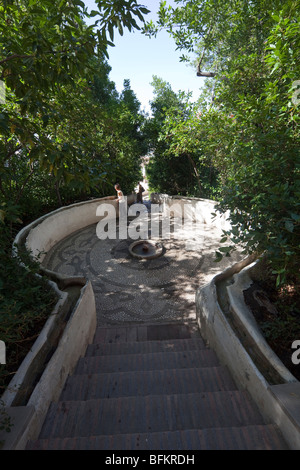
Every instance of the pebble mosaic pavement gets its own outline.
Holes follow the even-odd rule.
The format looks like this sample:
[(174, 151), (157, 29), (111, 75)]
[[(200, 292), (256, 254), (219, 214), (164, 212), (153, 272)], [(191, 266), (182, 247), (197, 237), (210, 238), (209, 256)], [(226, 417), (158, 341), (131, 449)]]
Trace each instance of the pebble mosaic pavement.
[[(196, 320), (195, 293), (198, 287), (207, 283), (217, 274), (235, 262), (241, 259), (239, 252), (235, 252), (232, 257), (224, 258), (219, 264), (214, 261), (216, 249), (220, 246), (221, 230), (204, 225), (200, 229), (197, 238), (192, 239), (189, 232), (183, 234), (181, 239), (173, 238), (160, 238), (159, 242), (163, 245), (163, 253), (160, 257), (149, 260), (140, 260), (130, 256), (129, 247), (134, 240), (110, 239), (101, 240), (96, 236), (96, 224), (84, 228), (74, 233), (54, 246), (47, 254), (43, 262), (44, 267), (68, 276), (83, 276), (91, 280), (95, 295), (98, 325), (105, 325), (141, 323)], [(151, 225), (149, 221), (149, 240), (151, 240)]]

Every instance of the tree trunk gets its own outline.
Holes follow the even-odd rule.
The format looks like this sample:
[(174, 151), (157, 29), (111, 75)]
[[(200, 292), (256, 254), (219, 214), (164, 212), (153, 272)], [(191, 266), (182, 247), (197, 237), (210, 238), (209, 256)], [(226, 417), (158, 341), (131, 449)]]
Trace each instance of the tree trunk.
[(215, 73), (211, 72), (203, 72), (199, 70), (197, 70), (197, 76), (204, 77), (214, 77), (215, 75)]
[(59, 206), (62, 206), (62, 201), (59, 189), (59, 183), (57, 179), (55, 182), (55, 189), (58, 201)]
[(196, 165), (194, 161), (188, 153), (187, 156), (190, 162), (191, 163), (194, 170), (194, 173), (196, 177), (200, 193), (200, 196), (203, 192), (201, 182), (198, 171)]

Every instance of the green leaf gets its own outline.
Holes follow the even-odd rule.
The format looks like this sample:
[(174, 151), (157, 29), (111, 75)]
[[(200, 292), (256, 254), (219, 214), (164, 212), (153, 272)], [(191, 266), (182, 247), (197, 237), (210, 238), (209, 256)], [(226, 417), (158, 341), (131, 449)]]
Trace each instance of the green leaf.
[(293, 220), (297, 221), (297, 223), (300, 219), (300, 215), (295, 213), (290, 213), (291, 216)]
[(279, 68), (280, 64), (281, 63), (277, 62), (270, 73), (271, 76), (278, 68)]
[(111, 41), (113, 41), (114, 37), (114, 29), (112, 24), (111, 23), (108, 25), (108, 29)]
[(146, 9), (148, 8), (142, 7), (141, 6), (140, 10), (143, 14), (147, 14), (150, 13), (150, 10)]
[(85, 8), (85, 3), (83, 1), (79, 0), (73, 0), (73, 3), (76, 5), (78, 5), (82, 7), (83, 8)]
[(294, 224), (292, 220), (286, 220), (285, 223), (285, 227), (289, 232), (293, 232), (294, 230)]
[(91, 17), (94, 17), (98, 15), (100, 15), (99, 11), (93, 10), (89, 13), (90, 18)]
[(233, 249), (230, 247), (222, 247), (218, 249), (220, 250), (219, 251), (222, 253), (228, 253)]

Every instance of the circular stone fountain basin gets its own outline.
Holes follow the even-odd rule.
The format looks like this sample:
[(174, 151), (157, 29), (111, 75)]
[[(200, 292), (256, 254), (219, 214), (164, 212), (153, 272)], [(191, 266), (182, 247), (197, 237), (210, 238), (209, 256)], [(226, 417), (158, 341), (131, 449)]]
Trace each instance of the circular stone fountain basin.
[(139, 259), (153, 259), (158, 257), (162, 255), (163, 250), (163, 246), (159, 243), (155, 243), (147, 240), (138, 240), (130, 245), (129, 247), (129, 251), (132, 256)]

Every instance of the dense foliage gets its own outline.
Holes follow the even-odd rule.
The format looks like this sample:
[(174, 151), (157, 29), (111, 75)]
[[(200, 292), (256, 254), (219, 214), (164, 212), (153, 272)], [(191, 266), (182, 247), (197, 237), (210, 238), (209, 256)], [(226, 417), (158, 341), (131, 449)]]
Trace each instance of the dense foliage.
[[(0, 270), (1, 274), (0, 281), (0, 339), (5, 342), (6, 349), (7, 365), (0, 365), (0, 396), (2, 394), (35, 340), (54, 307), (57, 300), (56, 296), (45, 279), (36, 275), (39, 271), (39, 264), (31, 259), (25, 250), (21, 250), (15, 258), (11, 256), (10, 232), (6, 227), (2, 227), (0, 234)], [(0, 417), (0, 429), (1, 427), (1, 415)]]
[[(197, 103), (191, 103), (189, 94), (173, 92), (169, 83), (158, 77), (153, 77), (152, 117), (147, 119), (140, 111), (140, 105), (127, 79), (120, 95), (110, 80), (108, 50), (113, 43), (115, 29), (122, 35), (124, 28), (135, 29), (148, 11), (135, 0), (116, 0), (96, 1), (98, 9), (89, 13), (81, 0), (2, 0), (0, 7), (0, 266), (0, 332), (7, 342), (22, 342), (27, 330), (22, 318), (30, 325), (39, 313), (25, 303), (32, 298), (47, 311), (52, 301), (47, 288), (36, 280), (36, 266), (26, 262), (26, 271), (11, 254), (11, 242), (16, 229), (52, 208), (86, 198), (114, 194), (113, 185), (119, 181), (125, 193), (131, 192), (140, 178), (140, 157), (151, 151), (148, 174), (151, 189), (172, 194), (212, 198), (219, 201), (219, 209), (231, 213), (232, 230), (225, 233), (219, 255), (227, 254), (236, 243), (243, 244), (246, 253), (266, 253), (278, 285), (299, 282), (300, 172), (299, 144), (300, 68), (300, 15), (299, 0), (255, 0), (175, 0), (176, 7), (168, 6), (166, 1), (161, 2), (158, 24), (146, 24), (143, 32), (151, 36), (164, 27), (173, 37), (177, 47), (183, 51), (182, 60), (190, 60), (199, 76), (199, 87), (204, 84), (202, 96)], [(88, 18), (95, 21), (89, 27), (84, 20)], [(13, 331), (21, 334), (19, 340), (11, 335)], [(1, 94), (5, 87), (5, 101)]]
[(212, 160), (203, 147), (206, 137), (201, 127), (201, 107), (199, 103), (193, 105), (190, 101), (190, 94), (181, 92), (177, 94), (172, 90), (170, 84), (154, 76), (152, 84), (154, 88), (154, 99), (151, 104), (153, 116), (146, 128), (152, 153), (148, 169), (148, 174), (152, 190), (186, 196), (193, 196), (217, 199), (219, 192), (219, 174)]
[[(189, 146), (189, 139), (199, 139), (197, 146), (202, 161), (212, 162), (220, 177), (222, 189), (220, 210), (230, 210), (233, 230), (225, 234), (223, 241), (230, 238), (232, 243), (243, 243), (246, 252), (266, 253), (277, 276), (277, 284), (285, 283), (299, 277), (299, 243), (300, 227), (299, 200), (300, 192), (299, 115), (300, 43), (300, 16), (299, 1), (260, 0), (253, 2), (221, 0), (178, 0), (174, 8), (162, 2), (157, 26), (150, 22), (144, 30), (149, 34), (156, 34), (161, 27), (166, 28), (173, 37), (178, 48), (197, 55), (199, 81), (203, 70), (212, 74), (206, 81), (206, 106), (200, 105), (201, 119), (191, 128), (192, 134), (186, 133), (186, 139), (180, 140), (182, 130), (186, 129), (186, 123), (172, 121), (168, 135), (172, 134), (172, 142), (175, 152)], [(224, 247), (219, 254), (228, 252), (229, 247)], [(183, 55), (181, 60), (187, 60), (187, 56)], [(210, 102), (208, 91), (213, 98)]]
[[(12, 257), (12, 240), (17, 230), (24, 224), (61, 205), (92, 197), (115, 194), (114, 184), (119, 181), (125, 193), (132, 191), (141, 177), (140, 157), (146, 153), (146, 145), (142, 130), (145, 118), (140, 112), (140, 104), (126, 79), (121, 95), (116, 91), (114, 83), (109, 80), (108, 49), (113, 43), (115, 28), (122, 35), (124, 29), (139, 29), (136, 19), (141, 21), (148, 10), (133, 0), (96, 1), (98, 9), (88, 14), (84, 2), (77, 0), (2, 0), (0, 8), (0, 148), (0, 337), (7, 347), (9, 370), (1, 366), (0, 388), (17, 369), (29, 339), (41, 326), (51, 311), (55, 300), (46, 281), (35, 276), (39, 267), (29, 259)], [(87, 25), (85, 19), (95, 20), (93, 24)]]
[(126, 2), (99, 2), (99, 12), (93, 11), (89, 16), (95, 17), (95, 24), (87, 26), (84, 20), (87, 13), (83, 2), (19, 0), (21, 1), (6, 1), (0, 8), (1, 47), (0, 76), (6, 87), (6, 100), (0, 110), (0, 208), (3, 220), (8, 212), (16, 212), (26, 220), (36, 217), (43, 210), (92, 195), (97, 196), (113, 192), (113, 186), (117, 179), (127, 191), (132, 190), (139, 177), (139, 157), (146, 151), (141, 131), (143, 118), (139, 112), (139, 105), (130, 87), (130, 83), (126, 82), (124, 91), (120, 97), (108, 77), (110, 69), (105, 59), (115, 26), (122, 32), (124, 27), (132, 28), (137, 26), (134, 16), (142, 17), (141, 12), (148, 12), (134, 1)]

